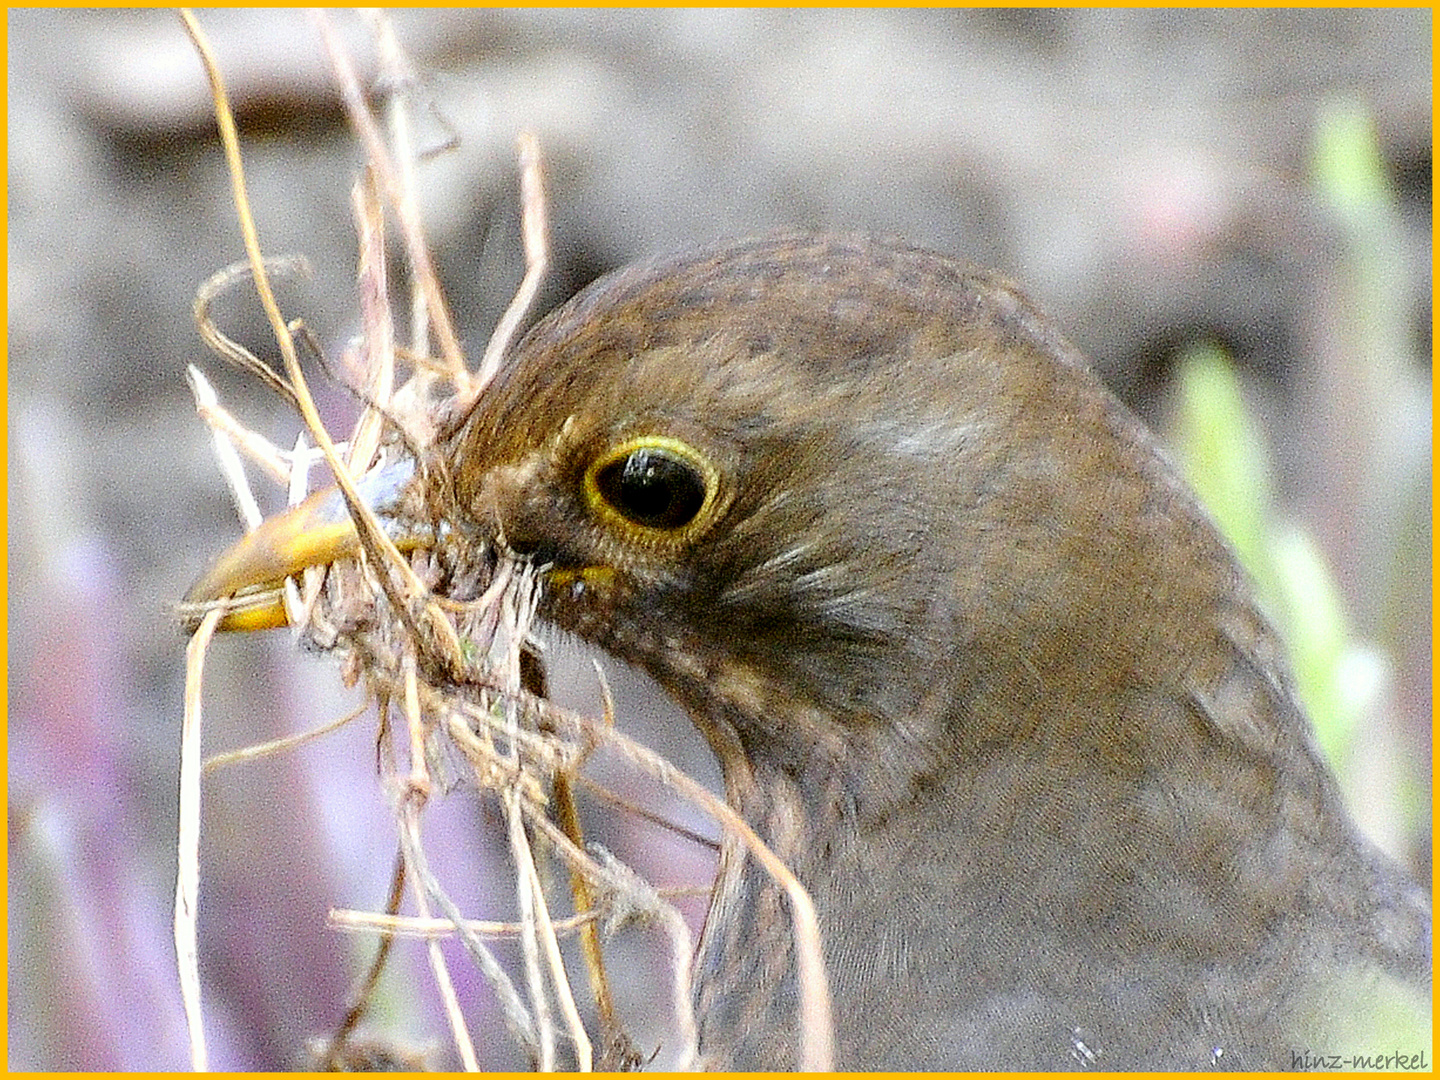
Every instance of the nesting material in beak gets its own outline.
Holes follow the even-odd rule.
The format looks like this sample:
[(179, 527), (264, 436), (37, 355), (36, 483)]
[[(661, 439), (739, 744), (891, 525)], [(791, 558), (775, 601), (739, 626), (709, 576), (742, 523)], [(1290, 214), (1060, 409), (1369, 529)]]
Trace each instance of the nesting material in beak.
[[(281, 588), (284, 579), (313, 566), (323, 566), (358, 554), (361, 547), (357, 531), (339, 488), (332, 487), (314, 493), (299, 504), (269, 518), (218, 557), (185, 596), (178, 610), (187, 630), (193, 630), (203, 616), (219, 603), (228, 610), (218, 629), (225, 631), (252, 631), (288, 625)], [(360, 495), (399, 548), (411, 551), (426, 539), (414, 527), (402, 522), (397, 514), (399, 501), (414, 474), (414, 462), (407, 458), (367, 474), (356, 484)]]

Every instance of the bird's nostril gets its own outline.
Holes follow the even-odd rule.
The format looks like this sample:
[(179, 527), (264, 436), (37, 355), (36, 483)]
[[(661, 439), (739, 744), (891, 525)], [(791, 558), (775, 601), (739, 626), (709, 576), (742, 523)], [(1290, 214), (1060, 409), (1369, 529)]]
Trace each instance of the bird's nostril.
[(494, 514), (495, 534), (503, 546), (513, 554), (537, 562), (553, 561), (556, 555), (558, 535), (558, 520), (553, 507), (548, 510), (533, 499), (520, 495), (512, 500), (503, 513)]

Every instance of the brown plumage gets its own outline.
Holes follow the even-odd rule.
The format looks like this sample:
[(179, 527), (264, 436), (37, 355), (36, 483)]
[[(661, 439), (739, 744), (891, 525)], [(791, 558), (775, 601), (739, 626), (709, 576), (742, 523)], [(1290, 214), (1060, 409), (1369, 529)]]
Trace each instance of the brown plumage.
[[(1373, 1048), (1379, 1017), (1400, 1002), (1429, 1018), (1429, 898), (1356, 832), (1294, 696), (1278, 640), (1256, 609), (1235, 559), (1145, 429), (1104, 389), (1072, 345), (1006, 281), (967, 265), (891, 242), (788, 234), (627, 269), (600, 281), (534, 327), (471, 414), (438, 446), (440, 497), (462, 529), (544, 565), (541, 616), (647, 671), (686, 707), (721, 761), (728, 797), (809, 888), (820, 916), (841, 1069), (1293, 1068), (1294, 1053)], [(790, 1068), (797, 1043), (791, 931), (774, 884), (728, 847), (700, 951), (701, 1052), (718, 1068)], [(226, 591), (211, 579), (195, 595)]]

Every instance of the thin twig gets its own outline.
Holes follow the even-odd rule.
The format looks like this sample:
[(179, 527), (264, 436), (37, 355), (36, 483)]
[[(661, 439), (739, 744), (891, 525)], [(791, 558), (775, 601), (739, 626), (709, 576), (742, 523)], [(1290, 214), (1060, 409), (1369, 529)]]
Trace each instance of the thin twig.
[(544, 901), (537, 897), (538, 879), (526, 871), (534, 867), (522, 825), (518, 791), (512, 790), (504, 800), (505, 814), (508, 826), (507, 833), (517, 870), (516, 889), (522, 932), (520, 937), (523, 966), (535, 1017), (540, 1053), (538, 1071), (550, 1072), (555, 1070), (555, 1034), (549, 1004), (540, 970), (537, 922), (540, 917), (537, 911)]
[[(338, 1071), (338, 1063), (343, 1059), (347, 1043), (371, 1005), (386, 963), (394, 945), (395, 937), (394, 932), (382, 932), (380, 942), (373, 960), (357, 990), (352, 1004), (338, 1026), (325, 1051), (325, 1063), (328, 1070)], [(391, 887), (386, 904), (386, 912), (393, 914), (397, 912), (403, 895), (405, 880), (405, 863), (402, 855), (396, 858), (391, 880)]]
[(242, 524), (248, 532), (257, 527), (262, 519), (258, 504), (245, 476), (244, 469), (234, 441), (238, 427), (228, 413), (220, 407), (212, 386), (202, 372), (193, 365), (187, 365), (187, 377), (196, 401), (197, 411), (211, 428), (213, 448), (241, 519)]
[[(210, 317), (209, 309), (215, 298), (241, 280), (248, 278), (254, 273), (252, 264), (243, 262), (230, 265), (214, 274), (199, 287), (193, 306), (193, 319), (203, 341), (215, 352), (243, 371), (260, 380), (292, 405), (297, 404), (295, 387), (246, 348), (226, 335)], [(276, 275), (309, 273), (308, 263), (300, 256), (286, 256), (261, 261), (267, 272)]]
[[(475, 1072), (479, 1069), (473, 1042), (463, 1016), (455, 989), (437, 939), (427, 941), (427, 954), (433, 975), (462, 1065), (466, 1071)], [(422, 917), (430, 918), (429, 891), (425, 884), (430, 875), (424, 861), (420, 839), (419, 816), (422, 801), (416, 797), (414, 789), (407, 786), (401, 797), (401, 843), (411, 879), (415, 882), (413, 890), (416, 905)]]
[(254, 744), (232, 751), (215, 754), (204, 760), (203, 769), (206, 773), (222, 767), (256, 760), (291, 750), (336, 731), (362, 716), (370, 709), (372, 703), (368, 699), (355, 710), (319, 727), (293, 735), (279, 738), (264, 743)]
[(644, 807), (620, 795), (604, 785), (584, 775), (578, 775), (575, 781), (598, 799), (622, 812), (650, 823), (675, 836), (716, 853), (720, 847), (719, 842)]
[(495, 328), (488, 343), (478, 371), (467, 394), (459, 395), (462, 403), (472, 402), (497, 373), (519, 326), (532, 306), (549, 265), (548, 231), (543, 184), (543, 175), (538, 142), (533, 132), (525, 131), (518, 138), (521, 172), (522, 236), (526, 270), (519, 287)]
[(549, 912), (543, 888), (521, 820), (517, 799), (512, 830), (524, 839), (524, 864), (521, 871), (529, 881), (536, 908), (537, 924), (549, 971), (575, 1046), (578, 1071), (588, 1072), (593, 1070), (593, 1052), (591, 1043), (578, 1010), (560, 952), (555, 928)]
[[(392, 21), (379, 9), (365, 9), (363, 15), (370, 24), (376, 45), (380, 83), (387, 90), (386, 113), (389, 129), (389, 142), (394, 154), (399, 188), (405, 193), (405, 202), (413, 203), (416, 187), (406, 91), (415, 83), (415, 75), (395, 35)], [(416, 354), (429, 354), (430, 317), (425, 286), (418, 280), (412, 280), (410, 308), (410, 347)]]
[(380, 205), (372, 171), (367, 169), (352, 187), (352, 206), (359, 242), (357, 281), (359, 286), (362, 327), (360, 365), (370, 381), (365, 394), (366, 405), (352, 435), (348, 466), (358, 474), (368, 469), (378, 448), (385, 418), (377, 403), (389, 401), (394, 391), (394, 327), (390, 311), (383, 209)]
[[(392, 933), (397, 936), (424, 938), (435, 937), (444, 938), (456, 936), (459, 932), (453, 920), (442, 918), (423, 919), (413, 916), (391, 915), (351, 909), (330, 909), (327, 920), (338, 929), (360, 932)], [(461, 923), (464, 930), (483, 939), (506, 940), (517, 938), (525, 930), (520, 923), (477, 919), (462, 919)], [(552, 921), (558, 936), (569, 937), (598, 921), (602, 912), (595, 910)]]
[(538, 1045), (532, 1016), (509, 977), (478, 935), (470, 930), (469, 923), (436, 879), (430, 869), (419, 834), (418, 810), (413, 807), (414, 799), (404, 795), (409, 790), (402, 781), (398, 786), (401, 796), (400, 833), (410, 876), (423, 900), (417, 901), (422, 920), (431, 919), (429, 902), (432, 898), (496, 992), (507, 1025), (524, 1048), (534, 1054)]
[(204, 657), (209, 643), (224, 614), (222, 610), (217, 609), (205, 615), (187, 647), (187, 668), (184, 717), (182, 728), (177, 857), (178, 864), (174, 921), (174, 931), (182, 999), (190, 1045), (191, 1066), (194, 1071), (207, 1071), (207, 1057), (198, 962), (197, 932), (199, 887), (199, 851), (201, 808), (201, 745)]

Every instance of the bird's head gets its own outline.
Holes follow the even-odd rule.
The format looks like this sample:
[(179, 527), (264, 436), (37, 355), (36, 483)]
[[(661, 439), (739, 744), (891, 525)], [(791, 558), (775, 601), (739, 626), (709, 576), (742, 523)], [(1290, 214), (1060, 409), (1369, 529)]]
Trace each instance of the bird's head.
[[(1144, 428), (1109, 395), (1054, 327), (1000, 277), (889, 241), (785, 235), (627, 269), (598, 282), (533, 327), (495, 382), (414, 461), (368, 476), (360, 491), (401, 540), (429, 547), (436, 590), (466, 600), (495, 558), (527, 561), (537, 573), (541, 616), (648, 672), (686, 707), (721, 761), (730, 802), (811, 893), (822, 930), (843, 1064), (1068, 1064), (1093, 1027), (1111, 1064), (1271, 1061), (1319, 1000), (1313, 976), (1344, 956), (1357, 972), (1373, 964), (1429, 995), (1428, 902), (1360, 843), (1290, 689), (1278, 640), (1257, 612), (1234, 558)], [(794, 976), (778, 892), (742, 858), (723, 858), (696, 976), (707, 1055), (744, 1068), (783, 1060), (795, 1043)], [(359, 546), (340, 497), (324, 492), (251, 533), (191, 591), (198, 605), (351, 553)]]
[[(724, 761), (761, 761), (797, 775), (845, 759), (851, 772), (906, 770), (913, 780), (943, 762), (1032, 731), (1057, 691), (1076, 703), (1149, 679), (1157, 657), (1184, 654), (1185, 617), (1158, 646), (1147, 627), (1175, 611), (1193, 613), (1230, 584), (1231, 564), (1133, 420), (1105, 393), (1069, 344), (1003, 278), (902, 245), (854, 238), (784, 235), (627, 269), (601, 280), (536, 325), (471, 412), (429, 450), (421, 490), (455, 536), (477, 537), (540, 568), (541, 616), (649, 672), (688, 707)], [(193, 589), (189, 601), (203, 601), (354, 551), (354, 535), (338, 496), (323, 494), (252, 533)], [(368, 481), (367, 496), (387, 512), (422, 483), (410, 463)], [(1144, 568), (1180, 534), (1197, 555), (1178, 576)]]

